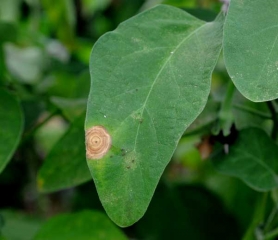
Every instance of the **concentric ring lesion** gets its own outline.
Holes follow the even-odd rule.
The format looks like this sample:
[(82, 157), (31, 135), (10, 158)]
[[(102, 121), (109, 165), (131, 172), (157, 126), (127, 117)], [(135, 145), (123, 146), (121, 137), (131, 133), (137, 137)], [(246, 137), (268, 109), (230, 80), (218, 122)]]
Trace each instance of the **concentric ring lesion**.
[(112, 140), (110, 135), (106, 129), (102, 126), (94, 126), (92, 127), (86, 131), (86, 155), (87, 159), (101, 159), (109, 150), (111, 146)]

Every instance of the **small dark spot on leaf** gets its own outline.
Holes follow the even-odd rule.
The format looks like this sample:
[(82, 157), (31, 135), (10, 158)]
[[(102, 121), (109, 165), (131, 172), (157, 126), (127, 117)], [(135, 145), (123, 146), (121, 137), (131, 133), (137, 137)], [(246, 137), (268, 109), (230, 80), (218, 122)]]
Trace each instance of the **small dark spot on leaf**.
[(113, 158), (113, 155), (111, 155), (110, 158)]
[(136, 93), (138, 91), (137, 87), (136, 89)]
[(134, 163), (136, 161), (134, 159), (130, 162)]
[(143, 119), (142, 118), (139, 120), (140, 124), (143, 123)]
[(121, 149), (121, 155), (124, 156), (126, 155), (127, 151), (125, 149)]
[(130, 166), (127, 166), (127, 169), (130, 169)]

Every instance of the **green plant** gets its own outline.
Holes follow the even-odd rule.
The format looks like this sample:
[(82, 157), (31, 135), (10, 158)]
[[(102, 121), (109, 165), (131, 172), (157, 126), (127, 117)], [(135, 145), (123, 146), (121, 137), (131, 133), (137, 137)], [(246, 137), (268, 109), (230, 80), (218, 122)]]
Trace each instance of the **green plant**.
[[(278, 175), (278, 150), (277, 146), (278, 120), (277, 102), (278, 94), (278, 34), (278, 3), (274, 0), (231, 0), (230, 6), (223, 12), (214, 1), (202, 1), (220, 12), (217, 16), (213, 11), (187, 8), (195, 6), (193, 1), (163, 1), (173, 6), (161, 5), (151, 8), (123, 22), (114, 30), (103, 35), (94, 45), (90, 60), (91, 89), (87, 100), (89, 85), (82, 49), (88, 56), (88, 46), (75, 38), (73, 29), (76, 19), (71, 18), (73, 5), (59, 5), (59, 15), (52, 12), (51, 1), (45, 1), (44, 5), (50, 17), (49, 30), (56, 24), (56, 35), (82, 64), (69, 66), (86, 72), (71, 70), (75, 77), (59, 68), (47, 69), (41, 59), (41, 50), (33, 48), (32, 66), (27, 72), (22, 71), (13, 56), (20, 53), (22, 62), (26, 53), (9, 44), (2, 48), (0, 57), (8, 59), (0, 65), (4, 88), (0, 88), (0, 106), (1, 139), (0, 154), (0, 172), (4, 169), (16, 150), (30, 159), (30, 172), (34, 179), (38, 168), (37, 182), (40, 193), (49, 193), (78, 186), (93, 178), (101, 202), (109, 217), (120, 227), (135, 226), (135, 230), (127, 230), (127, 235), (140, 239), (175, 239), (187, 237), (191, 239), (274, 239), (278, 234), (277, 183)], [(96, 200), (92, 205), (93, 211), (57, 216), (45, 223), (39, 231), (36, 227), (29, 239), (68, 238), (67, 234), (70, 229), (75, 229), (73, 236), (85, 239), (126, 239), (125, 235), (110, 222), (103, 213), (98, 212), (101, 208)], [(11, 31), (6, 35), (0, 35), (0, 42), (15, 42), (17, 32), (12, 24), (2, 23), (0, 27), (0, 32)], [(40, 168), (37, 160), (34, 139), (47, 157)], [(54, 84), (47, 78), (39, 84), (35, 84), (44, 70), (57, 78)], [(57, 128), (44, 128), (54, 116), (59, 116)], [(111, 3), (106, 1), (96, 7), (100, 11)], [(84, 137), (84, 119), (85, 125), (87, 166), (85, 160)], [(38, 108), (38, 112), (27, 114), (29, 106)], [(78, 192), (77, 196), (84, 201), (88, 196)], [(3, 211), (3, 216), (9, 218), (12, 213)], [(93, 230), (88, 222), (99, 224)], [(39, 114), (46, 109), (47, 115)], [(108, 235), (104, 234), (105, 229), (109, 229)], [(44, 107), (38, 106), (38, 99)], [(89, 186), (95, 194), (94, 186)], [(65, 226), (60, 230), (57, 225)], [(17, 77), (22, 82), (14, 81)], [(36, 124), (32, 123), (40, 117)]]

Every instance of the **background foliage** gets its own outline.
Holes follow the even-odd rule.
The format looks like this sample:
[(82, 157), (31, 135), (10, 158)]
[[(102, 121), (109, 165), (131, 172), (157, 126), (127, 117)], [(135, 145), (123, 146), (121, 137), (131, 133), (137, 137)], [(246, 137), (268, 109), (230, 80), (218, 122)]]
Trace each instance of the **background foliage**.
[[(277, 114), (274, 101), (270, 103), (253, 103), (242, 96), (234, 87), (229, 78), (221, 55), (212, 77), (212, 88), (207, 105), (202, 113), (184, 133), (170, 162), (163, 174), (147, 212), (142, 219), (131, 227), (121, 229), (109, 220), (103, 209), (98, 197), (85, 160), (84, 137), (84, 123), (86, 104), (90, 86), (90, 78), (88, 68), (91, 50), (96, 40), (103, 34), (114, 29), (123, 21), (159, 3), (164, 3), (185, 9), (190, 13), (205, 21), (212, 21), (223, 6), (218, 0), (65, 0), (61, 1), (45, 0), (1, 0), (0, 5), (0, 188), (0, 239), (22, 240), (37, 239), (70, 239), (77, 235), (79, 239), (171, 239), (275, 239), (275, 229), (278, 225), (277, 208), (277, 165), (274, 160), (277, 155)], [(254, 169), (250, 172), (249, 166), (233, 169), (235, 158), (222, 155), (228, 149), (233, 153), (249, 150), (255, 154), (246, 156)], [(263, 164), (265, 167), (259, 175), (256, 167)], [(260, 163), (256, 162), (258, 155), (265, 159)], [(265, 193), (254, 190), (246, 185), (258, 190), (273, 190)], [(257, 139), (258, 147), (248, 140)], [(257, 181), (263, 174), (268, 177), (261, 181)], [(242, 130), (247, 127), (255, 127), (247, 130)], [(67, 237), (70, 228), (72, 235)]]

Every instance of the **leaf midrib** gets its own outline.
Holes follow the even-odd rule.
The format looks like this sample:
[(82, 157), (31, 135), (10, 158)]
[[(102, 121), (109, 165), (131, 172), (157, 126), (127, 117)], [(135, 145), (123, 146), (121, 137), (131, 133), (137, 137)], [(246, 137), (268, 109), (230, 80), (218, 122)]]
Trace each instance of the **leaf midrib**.
[[(161, 73), (162, 73), (166, 66), (169, 62), (178, 49), (180, 48), (182, 44), (186, 42), (186, 40), (187, 40), (199, 31), (204, 27), (212, 23), (206, 23), (204, 24), (193, 31), (180, 42), (173, 51), (172, 50), (169, 57), (168, 57), (158, 73), (156, 77), (151, 86), (143, 105), (140, 109), (142, 109), (140, 117), (141, 119), (143, 115), (146, 108), (147, 103), (153, 89), (158, 80)], [(138, 136), (140, 129), (141, 124), (139, 122), (138, 125), (135, 139), (134, 146), (134, 150), (133, 150), (136, 154), (136, 149)], [(140, 171), (142, 178), (143, 179), (144, 179), (143, 174), (142, 167), (140, 159), (138, 159), (138, 162)], [(144, 189), (146, 188), (146, 184), (144, 182)], [(151, 119), (151, 114), (150, 117)]]
[[(152, 84), (142, 107), (140, 108), (142, 109), (140, 117), (142, 118), (143, 115), (149, 98), (153, 89), (155, 85), (158, 81), (159, 77), (165, 68), (166, 66), (175, 54), (176, 52), (181, 46), (184, 43), (191, 37), (199, 31), (204, 27), (208, 25), (213, 23), (213, 22), (211, 23), (206, 23), (199, 27), (195, 30), (193, 31), (181, 41), (173, 51), (172, 50), (169, 57), (168, 57), (158, 73), (155, 79)], [(138, 136), (141, 124), (139, 122), (137, 129), (136, 138), (135, 136), (134, 150), (136, 153), (136, 148)]]

